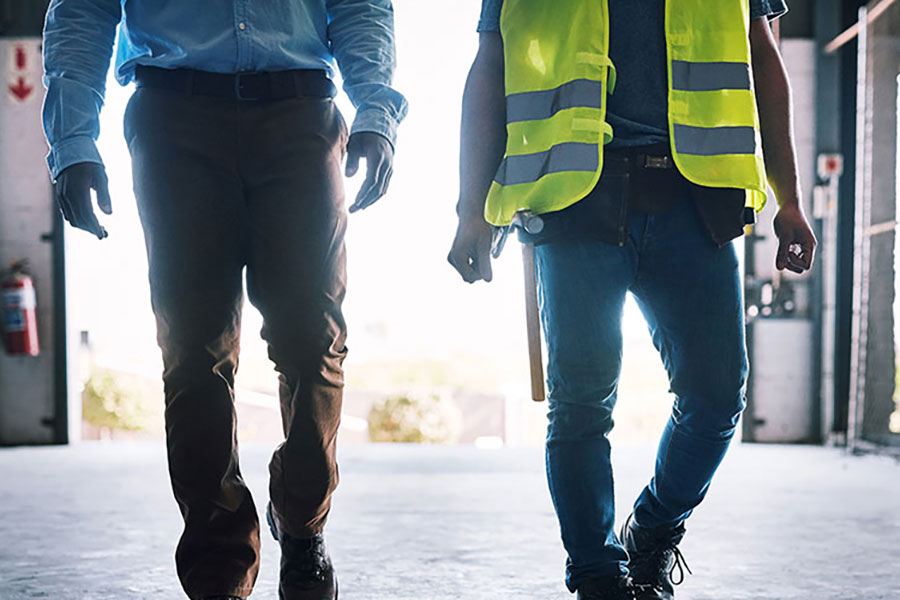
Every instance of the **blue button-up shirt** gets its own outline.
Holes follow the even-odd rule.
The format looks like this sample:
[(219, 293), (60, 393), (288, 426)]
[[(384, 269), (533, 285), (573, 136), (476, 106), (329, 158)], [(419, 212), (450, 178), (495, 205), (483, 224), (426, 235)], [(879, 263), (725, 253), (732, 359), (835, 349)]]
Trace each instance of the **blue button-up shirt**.
[(44, 29), (45, 86), (44, 127), (51, 148), (47, 161), (53, 178), (67, 166), (80, 162), (102, 162), (94, 142), (99, 134), (99, 115), (104, 95), (106, 77), (118, 28), (119, 42), (116, 60), (116, 77), (123, 86), (132, 79), (136, 64), (167, 68), (185, 68), (224, 73), (297, 69), (323, 69), (332, 73), (335, 60), (341, 72), (345, 90), (358, 111), (350, 133), (369, 130), (383, 135), (394, 144), (397, 126), (407, 112), (406, 99), (390, 86), (395, 64), (392, 0), (203, 0), (51, 0)]

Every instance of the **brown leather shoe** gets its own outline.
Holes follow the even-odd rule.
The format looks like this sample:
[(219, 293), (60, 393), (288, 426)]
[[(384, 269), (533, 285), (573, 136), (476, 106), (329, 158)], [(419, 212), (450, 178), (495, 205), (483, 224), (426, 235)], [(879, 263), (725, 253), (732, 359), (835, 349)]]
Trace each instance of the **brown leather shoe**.
[(280, 544), (282, 551), (279, 590), (279, 600), (338, 600), (338, 582), (325, 543), (324, 537), (321, 533), (309, 538), (294, 538), (278, 528), (270, 504), (267, 508), (267, 520), (273, 535)]

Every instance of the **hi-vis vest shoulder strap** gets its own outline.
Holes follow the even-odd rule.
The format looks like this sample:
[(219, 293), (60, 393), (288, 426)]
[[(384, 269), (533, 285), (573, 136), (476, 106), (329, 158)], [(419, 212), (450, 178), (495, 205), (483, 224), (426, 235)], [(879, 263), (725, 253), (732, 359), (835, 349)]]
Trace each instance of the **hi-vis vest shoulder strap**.
[[(561, 210), (585, 197), (596, 186), (603, 168), (603, 145), (611, 140), (614, 133), (606, 121), (606, 96), (614, 90), (616, 72), (608, 56), (609, 35), (608, 0), (504, 0), (501, 16), (501, 33), (504, 45), (507, 130), (507, 150), (489, 191), (484, 218), (493, 225), (508, 225), (517, 211), (540, 213)], [(760, 211), (765, 201), (765, 175), (750, 61), (748, 0), (718, 0), (713, 11), (706, 0), (666, 0), (666, 36), (668, 59), (668, 105), (670, 137), (675, 164), (686, 178), (702, 186), (747, 189), (749, 205)]]

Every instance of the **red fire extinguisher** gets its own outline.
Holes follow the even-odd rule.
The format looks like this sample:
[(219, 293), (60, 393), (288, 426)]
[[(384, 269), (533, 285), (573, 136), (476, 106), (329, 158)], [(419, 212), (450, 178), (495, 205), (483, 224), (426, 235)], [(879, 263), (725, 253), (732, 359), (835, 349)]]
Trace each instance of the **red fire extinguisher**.
[(35, 356), (39, 355), (39, 345), (36, 312), (36, 299), (35, 290), (32, 278), (27, 274), (25, 261), (13, 262), (11, 269), (3, 274), (0, 289), (2, 293), (2, 334), (4, 346), (8, 354), (13, 355)]

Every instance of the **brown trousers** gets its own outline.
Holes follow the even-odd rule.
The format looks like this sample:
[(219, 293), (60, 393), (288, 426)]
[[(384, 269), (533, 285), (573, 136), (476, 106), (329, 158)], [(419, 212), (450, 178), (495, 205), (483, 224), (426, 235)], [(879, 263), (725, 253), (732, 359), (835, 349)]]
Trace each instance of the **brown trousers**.
[(323, 529), (338, 480), (335, 447), (341, 409), (346, 329), (341, 309), (346, 283), (344, 235), (347, 224), (340, 168), (347, 141), (346, 126), (331, 99), (306, 97), (274, 101), (241, 102), (140, 87), (131, 99), (125, 117), (125, 134), (133, 161), (134, 188), (145, 235), (152, 300), (164, 363), (166, 437), (171, 483), (186, 525), (176, 551), (177, 574), (191, 599), (212, 595), (250, 595), (259, 567), (259, 525), (256, 509), (238, 465), (233, 383), (238, 361), (244, 267), (249, 299), (264, 316), (262, 333), (279, 376), (281, 409), (285, 438), (270, 462), (270, 497), (280, 527), (293, 536), (308, 537)]

